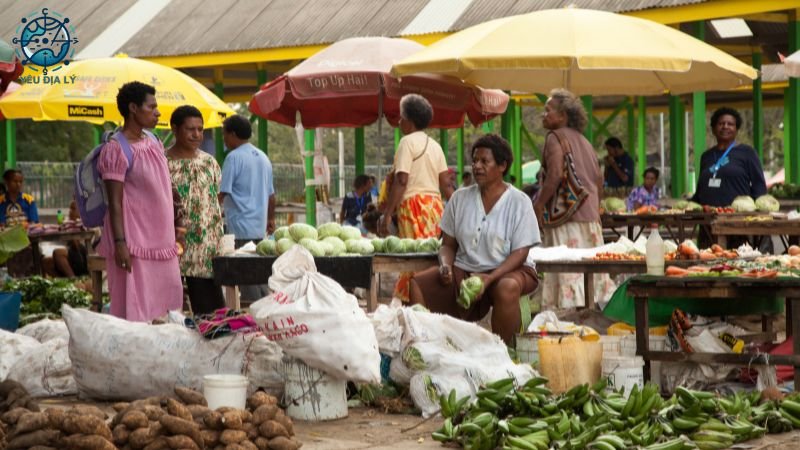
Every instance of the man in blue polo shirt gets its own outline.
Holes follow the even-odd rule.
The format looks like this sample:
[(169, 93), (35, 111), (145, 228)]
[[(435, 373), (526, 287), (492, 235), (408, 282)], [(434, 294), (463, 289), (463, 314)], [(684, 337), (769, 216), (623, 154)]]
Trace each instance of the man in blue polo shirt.
[(605, 160), (606, 164), (605, 173), (605, 185), (610, 188), (629, 187), (633, 187), (633, 181), (634, 161), (625, 151), (620, 140), (615, 137), (611, 137), (605, 141), (605, 148), (609, 152)]
[[(258, 242), (274, 231), (275, 196), (274, 192), (272, 166), (270, 161), (264, 152), (248, 142), (253, 132), (250, 122), (242, 116), (234, 115), (223, 121), (223, 138), (225, 145), (229, 150), (223, 165), (220, 191), (225, 217), (227, 232), (235, 235), (237, 248), (250, 241)], [(242, 286), (242, 300), (256, 300), (267, 294), (266, 285), (251, 286)]]

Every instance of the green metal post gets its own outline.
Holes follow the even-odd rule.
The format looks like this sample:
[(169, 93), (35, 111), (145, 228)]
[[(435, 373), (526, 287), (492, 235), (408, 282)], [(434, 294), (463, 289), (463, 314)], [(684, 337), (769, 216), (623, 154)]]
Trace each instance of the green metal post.
[[(224, 162), (225, 157), (224, 144), (222, 133), (222, 127), (215, 129), (214, 135), (215, 137), (215, 156), (219, 165), (222, 166)], [(221, 79), (219, 81), (215, 81), (214, 86), (214, 92), (221, 100), (224, 95), (224, 88)]]
[(639, 95), (638, 99), (636, 133), (637, 138), (636, 143), (636, 154), (637, 180), (641, 180), (643, 177), (643, 173), (646, 167), (646, 157), (647, 153), (646, 144), (646, 108), (645, 97)]
[(355, 141), (355, 175), (361, 175), (365, 173), (365, 131), (363, 127), (356, 128), (354, 133)]
[[(258, 141), (258, 147), (267, 154), (269, 153), (268, 148), (268, 122), (266, 118), (260, 117), (258, 119), (257, 131)], [(257, 83), (259, 88), (267, 82), (267, 74), (266, 70), (259, 68), (257, 71)]]
[(396, 153), (399, 143), (402, 137), (402, 133), (400, 129), (395, 127), (394, 132), (394, 149)]
[[(693, 111), (692, 115), (693, 119), (693, 163), (695, 179), (700, 170), (700, 162), (702, 153), (705, 149), (706, 137), (706, 92), (693, 92)], [(702, 41), (705, 41), (705, 21), (702, 20), (692, 23), (692, 33), (694, 37)]]
[(522, 109), (519, 102), (515, 102), (513, 111), (514, 115), (512, 134), (513, 139), (514, 161), (512, 165), (513, 173), (515, 180), (515, 186), (520, 189), (522, 185), (522, 146), (521, 137), (522, 115)]
[[(635, 152), (632, 154), (636, 155), (635, 151), (637, 150), (636, 143), (637, 143), (636, 136), (636, 117), (634, 109), (633, 99), (630, 98), (626, 106), (627, 130), (627, 144), (626, 148), (628, 152)], [(637, 185), (642, 184), (642, 174), (637, 170), (635, 176), (635, 181)], [(634, 159), (638, 162), (638, 157)]]
[(313, 153), (315, 149), (315, 134), (314, 130), (305, 130), (304, 135), (306, 156), (304, 157), (305, 169), (305, 175), (306, 185), (305, 190), (306, 196), (305, 200), (306, 204), (306, 223), (316, 227), (316, 199), (315, 186), (309, 184), (309, 181), (313, 181), (314, 177), (313, 158)]
[(449, 151), (448, 138), (448, 134), (447, 129), (440, 129), (439, 132), (439, 142), (445, 156), (445, 160), (447, 161)]
[(6, 136), (5, 134), (6, 145), (6, 160), (5, 169), (11, 169), (16, 168), (17, 157), (16, 152), (16, 124), (15, 120), (7, 119), (5, 120)]
[(685, 130), (683, 112), (683, 106), (680, 97), (676, 96), (669, 96), (670, 142), (671, 192), (673, 197), (677, 198), (683, 195), (686, 191), (687, 166), (685, 146)]
[(463, 126), (457, 130), (456, 138), (457, 140), (457, 182), (460, 187), (463, 180), (462, 178), (464, 171), (464, 130)]
[(588, 120), (586, 128), (584, 131), (584, 135), (594, 148), (594, 139), (593, 114), (593, 99), (591, 95), (586, 96), (582, 96), (581, 99), (584, 105), (587, 115)]
[(482, 124), (481, 127), (482, 132), (486, 134), (492, 133), (494, 130), (494, 119), (487, 121)]
[(790, 108), (790, 89), (785, 87), (784, 92), (784, 98), (783, 121), (784, 126), (783, 129), (783, 134), (782, 136), (783, 140), (782, 144), (784, 151), (784, 166), (787, 167), (788, 165), (787, 160), (790, 156), (788, 151), (791, 135), (790, 128), (788, 125), (790, 122), (790, 116), (789, 112)]
[(513, 119), (513, 115), (515, 100), (511, 99), (510, 98), (508, 106), (506, 110), (501, 116), (500, 135), (505, 139), (511, 143), (511, 122)]
[(0, 121), (0, 168), (3, 172), (6, 169), (5, 164), (6, 146), (7, 148), (6, 137), (7, 133), (6, 130), (6, 126)]
[[(789, 103), (789, 122), (783, 125), (789, 129), (789, 145), (784, 147), (784, 156), (785, 178), (786, 183), (792, 183), (796, 184), (800, 183), (800, 79), (793, 77), (789, 77), (788, 101)], [(788, 48), (790, 54), (800, 49), (800, 26), (795, 13), (790, 18), (788, 23), (789, 27), (789, 37)]]
[(753, 66), (759, 72), (759, 76), (753, 82), (753, 144), (763, 165), (764, 159), (764, 139), (763, 137), (764, 131), (763, 94), (762, 89), (761, 66), (762, 68), (762, 56), (761, 52), (754, 52), (752, 56)]
[(92, 128), (92, 132), (93, 146), (96, 147), (99, 145), (104, 131), (103, 127), (100, 125), (93, 125)]

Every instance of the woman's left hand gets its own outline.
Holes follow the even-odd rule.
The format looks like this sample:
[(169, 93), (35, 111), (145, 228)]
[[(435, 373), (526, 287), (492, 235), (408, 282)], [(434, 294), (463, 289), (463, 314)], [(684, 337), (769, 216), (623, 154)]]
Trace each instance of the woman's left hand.
[(481, 278), (482, 284), (481, 288), (476, 297), (476, 301), (482, 299), (484, 294), (488, 287), (493, 281), (491, 277), (488, 273), (473, 273), (472, 276), (476, 276)]

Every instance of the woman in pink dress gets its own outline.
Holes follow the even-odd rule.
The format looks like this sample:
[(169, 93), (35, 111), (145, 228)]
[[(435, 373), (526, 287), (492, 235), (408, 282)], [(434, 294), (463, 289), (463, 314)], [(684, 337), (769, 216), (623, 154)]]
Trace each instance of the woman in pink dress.
[(106, 258), (112, 315), (132, 321), (148, 321), (163, 315), (170, 310), (181, 309), (183, 293), (177, 251), (170, 176), (162, 144), (145, 130), (157, 126), (159, 116), (154, 87), (138, 82), (132, 82), (121, 86), (117, 98), (118, 109), (125, 119), (123, 128), (120, 132), (130, 144), (132, 158), (130, 163), (117, 139), (112, 138), (103, 149), (98, 160), (98, 170), (104, 181), (108, 196), (108, 208), (98, 253)]

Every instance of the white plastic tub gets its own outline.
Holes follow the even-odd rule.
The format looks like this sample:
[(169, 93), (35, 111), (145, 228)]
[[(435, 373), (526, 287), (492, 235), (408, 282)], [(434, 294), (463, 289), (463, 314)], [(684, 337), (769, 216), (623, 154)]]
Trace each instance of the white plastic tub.
[(286, 413), (292, 418), (311, 421), (321, 421), (337, 419), (347, 417), (348, 413), (346, 394), (346, 381), (337, 379), (321, 371), (308, 366), (300, 360), (284, 357), (282, 366), (285, 382), (285, 388), (284, 397), (287, 404)]
[(608, 379), (608, 390), (615, 390), (624, 387), (626, 398), (635, 384), (641, 388), (644, 384), (643, 370), (644, 362), (643, 358), (638, 356), (632, 357), (621, 356), (619, 357), (604, 357), (602, 363), (602, 376)]
[(204, 376), (203, 387), (203, 392), (208, 403), (208, 407), (212, 410), (223, 406), (241, 409), (245, 408), (248, 380), (246, 376), (230, 374), (213, 374)]
[(532, 364), (538, 367), (539, 359), (538, 342), (541, 336), (530, 334), (520, 334), (515, 336), (515, 348), (517, 357), (521, 363), (527, 363)]

